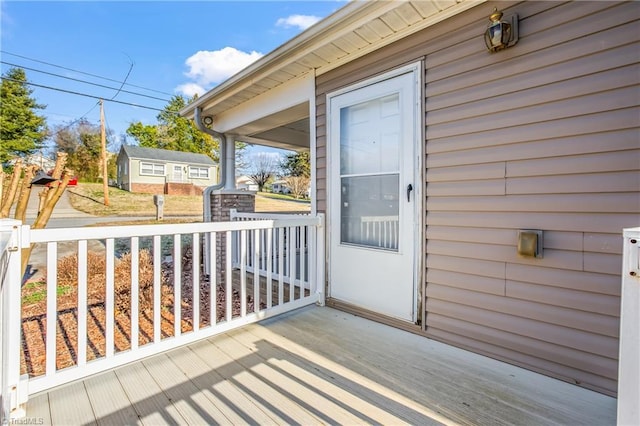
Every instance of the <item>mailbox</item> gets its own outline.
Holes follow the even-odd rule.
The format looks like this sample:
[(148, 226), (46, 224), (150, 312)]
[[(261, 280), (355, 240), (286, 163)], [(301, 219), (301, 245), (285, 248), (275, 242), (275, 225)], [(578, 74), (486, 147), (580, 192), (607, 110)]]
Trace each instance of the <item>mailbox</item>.
[(162, 220), (163, 218), (164, 195), (154, 195), (153, 198), (154, 204), (156, 207), (156, 220)]

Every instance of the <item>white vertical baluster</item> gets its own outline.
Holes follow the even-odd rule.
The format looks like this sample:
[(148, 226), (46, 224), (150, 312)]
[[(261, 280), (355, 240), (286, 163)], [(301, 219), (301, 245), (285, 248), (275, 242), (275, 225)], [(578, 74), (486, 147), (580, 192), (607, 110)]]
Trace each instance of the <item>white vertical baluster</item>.
[(273, 265), (272, 261), (273, 253), (272, 249), (273, 237), (273, 228), (267, 228), (266, 231), (266, 239), (265, 243), (266, 251), (266, 266), (267, 270), (266, 275), (266, 285), (267, 309), (272, 307), (272, 302), (272, 265)]
[(245, 317), (247, 312), (246, 299), (246, 293), (247, 295), (246, 287), (247, 283), (246, 276), (246, 267), (248, 255), (247, 252), (247, 230), (241, 230), (240, 233), (240, 300), (240, 312), (241, 317)]
[(306, 283), (305, 278), (307, 266), (307, 252), (306, 248), (307, 240), (308, 226), (301, 226), (300, 229), (300, 280), (299, 279), (300, 285), (301, 297), (305, 296), (304, 295), (304, 290), (306, 287)]
[(192, 254), (193, 258), (192, 262), (193, 270), (192, 276), (193, 280), (193, 296), (192, 300), (193, 328), (194, 332), (198, 331), (200, 326), (200, 240), (199, 233), (193, 233), (193, 245)]
[(217, 323), (217, 257), (217, 233), (212, 231), (209, 235), (210, 239), (209, 248), (210, 257), (209, 259), (210, 265), (209, 269), (210, 273), (209, 279), (210, 289), (210, 325), (213, 326)]
[(225, 313), (226, 321), (230, 321), (232, 317), (232, 301), (233, 297), (232, 286), (232, 261), (231, 257), (232, 245), (232, 231), (225, 231), (226, 238), (225, 257), (226, 261), (225, 268), (225, 294), (226, 308)]
[(295, 298), (295, 294), (294, 292), (295, 288), (296, 266), (296, 246), (297, 228), (289, 227), (288, 230), (288, 247), (287, 254), (289, 265), (289, 302), (292, 302)]
[(156, 234), (153, 238), (153, 270), (154, 268), (153, 277), (153, 315), (154, 335), (153, 339), (156, 344), (161, 340), (161, 284), (161, 259), (162, 253), (161, 236)]
[(114, 295), (115, 290), (114, 277), (115, 256), (114, 251), (114, 239), (109, 237), (106, 241), (106, 251), (105, 256), (106, 272), (105, 270), (106, 278), (105, 311), (106, 319), (105, 323), (106, 339), (106, 357), (109, 358), (114, 355)]
[(133, 236), (131, 239), (131, 292), (130, 290), (131, 298), (131, 313), (130, 317), (131, 323), (131, 350), (134, 350), (138, 348), (139, 333), (139, 237)]
[(181, 234), (175, 234), (174, 237), (173, 270), (174, 274), (174, 336), (177, 337), (181, 334), (181, 303), (182, 299), (181, 292), (181, 266), (182, 259), (181, 238)]
[(46, 285), (47, 289), (47, 312), (46, 335), (46, 376), (54, 375), (56, 371), (56, 355), (57, 319), (57, 242), (49, 242), (47, 245), (47, 281)]
[(257, 229), (253, 231), (254, 235), (253, 246), (253, 262), (254, 270), (253, 268), (254, 304), (254, 312), (258, 312), (260, 307), (260, 275), (261, 271), (260, 264), (260, 242), (262, 230)]
[(278, 305), (281, 306), (284, 302), (284, 256), (285, 252), (284, 245), (284, 227), (280, 227), (282, 228), (278, 228), (278, 243), (277, 247), (278, 265), (278, 275), (279, 279), (278, 286)]
[(77, 320), (78, 341), (77, 352), (77, 365), (82, 366), (86, 365), (87, 342), (87, 307), (88, 303), (87, 296), (87, 240), (78, 240), (78, 285), (77, 308), (78, 315)]
[(308, 255), (309, 264), (308, 281), (309, 285), (310, 295), (314, 295), (316, 292), (318, 283), (316, 278), (317, 270), (319, 266), (320, 262), (317, 251), (317, 240), (318, 226), (311, 226), (309, 230)]

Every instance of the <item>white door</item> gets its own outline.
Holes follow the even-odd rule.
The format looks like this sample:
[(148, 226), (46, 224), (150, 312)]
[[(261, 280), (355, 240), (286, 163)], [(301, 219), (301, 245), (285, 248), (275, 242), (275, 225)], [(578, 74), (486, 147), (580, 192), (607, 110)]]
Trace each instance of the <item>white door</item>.
[(183, 178), (183, 170), (182, 166), (174, 165), (173, 168), (173, 181), (176, 182), (182, 182)]
[(418, 242), (416, 219), (417, 153), (417, 70), (343, 93), (329, 97), (329, 138), (331, 158), (329, 185), (330, 255), (330, 297), (382, 314), (411, 322), (415, 321), (416, 299), (416, 249)]

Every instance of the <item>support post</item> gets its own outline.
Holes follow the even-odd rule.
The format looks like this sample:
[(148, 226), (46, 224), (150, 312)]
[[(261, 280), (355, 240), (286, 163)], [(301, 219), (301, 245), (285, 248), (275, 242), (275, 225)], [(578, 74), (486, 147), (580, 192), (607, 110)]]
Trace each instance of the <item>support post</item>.
[(638, 404), (640, 397), (640, 333), (638, 328), (640, 323), (640, 227), (623, 230), (623, 258), (619, 345), (618, 383), (617, 406), (617, 424), (621, 426), (626, 425), (640, 425), (640, 408)]
[(25, 379), (20, 377), (21, 320), (21, 293), (22, 271), (21, 264), (22, 232), (21, 222), (17, 220), (5, 219), (0, 219), (0, 280), (1, 284), (0, 299), (0, 312), (1, 330), (0, 343), (1, 347), (0, 356), (0, 398), (1, 402), (0, 413), (0, 424), (8, 424), (11, 419), (24, 417), (27, 393)]
[(235, 168), (235, 145), (236, 135), (225, 135), (226, 151), (226, 155), (224, 160), (226, 163), (226, 177), (224, 190), (229, 191), (233, 191), (236, 189)]
[[(211, 192), (211, 222), (221, 222), (230, 221), (230, 212), (233, 208), (239, 212), (255, 212), (255, 193), (250, 191), (232, 190), (221, 190)], [(219, 284), (225, 283), (225, 268), (227, 256), (231, 256), (231, 253), (226, 253), (226, 239), (225, 235), (218, 235), (216, 243), (216, 279)]]

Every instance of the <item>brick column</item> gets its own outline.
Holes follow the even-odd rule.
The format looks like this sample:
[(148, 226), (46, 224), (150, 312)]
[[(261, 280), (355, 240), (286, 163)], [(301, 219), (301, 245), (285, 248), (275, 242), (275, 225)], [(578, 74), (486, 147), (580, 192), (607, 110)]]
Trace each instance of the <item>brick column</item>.
[[(232, 190), (221, 190), (211, 192), (211, 221), (214, 222), (230, 221), (230, 210), (235, 209), (239, 212), (255, 212), (255, 193), (250, 191)], [(216, 275), (217, 283), (221, 284), (225, 284), (226, 244), (226, 235), (218, 235), (216, 243)]]

